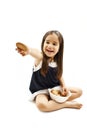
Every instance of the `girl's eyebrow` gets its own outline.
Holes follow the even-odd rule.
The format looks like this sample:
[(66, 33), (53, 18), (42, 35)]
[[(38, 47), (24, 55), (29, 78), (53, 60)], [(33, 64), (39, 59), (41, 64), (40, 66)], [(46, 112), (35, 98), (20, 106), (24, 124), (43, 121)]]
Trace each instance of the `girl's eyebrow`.
[(47, 39), (46, 39), (46, 41), (51, 41)]
[(58, 44), (58, 42), (54, 41), (52, 42)]
[[(59, 42), (53, 41), (53, 43), (57, 43)], [(49, 42), (51, 40), (45, 40)]]

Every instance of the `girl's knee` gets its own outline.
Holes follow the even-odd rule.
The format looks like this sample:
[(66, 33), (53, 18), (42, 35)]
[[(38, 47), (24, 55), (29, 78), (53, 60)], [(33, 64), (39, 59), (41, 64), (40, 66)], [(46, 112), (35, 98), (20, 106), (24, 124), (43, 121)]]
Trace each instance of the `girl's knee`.
[(78, 97), (82, 95), (82, 89), (80, 88), (71, 88), (70, 91), (74, 94), (78, 96)]
[(78, 88), (73, 88), (75, 89), (71, 89), (71, 93), (72, 93), (71, 97), (69, 97), (68, 101), (69, 99), (69, 101), (72, 100), (73, 100), (80, 97), (82, 94), (82, 89)]
[(82, 89), (78, 88), (77, 87), (76, 92), (77, 97), (80, 97), (82, 94)]
[(41, 111), (47, 111), (47, 104), (42, 102), (36, 102), (36, 104), (37, 108)]
[(82, 93), (82, 89), (78, 89), (78, 95), (81, 96), (83, 92)]
[(41, 96), (43, 95), (38, 95), (36, 99), (36, 104), (37, 108), (41, 111), (47, 111), (48, 101), (46, 96), (45, 95)]

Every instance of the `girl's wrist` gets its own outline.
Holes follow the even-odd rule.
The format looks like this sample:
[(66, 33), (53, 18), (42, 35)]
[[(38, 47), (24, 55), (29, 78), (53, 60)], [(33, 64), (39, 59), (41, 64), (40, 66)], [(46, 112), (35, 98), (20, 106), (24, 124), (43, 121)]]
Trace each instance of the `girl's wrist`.
[(31, 53), (31, 48), (28, 48), (27, 50), (27, 54), (30, 55)]
[(60, 86), (63, 88), (66, 86), (63, 84)]

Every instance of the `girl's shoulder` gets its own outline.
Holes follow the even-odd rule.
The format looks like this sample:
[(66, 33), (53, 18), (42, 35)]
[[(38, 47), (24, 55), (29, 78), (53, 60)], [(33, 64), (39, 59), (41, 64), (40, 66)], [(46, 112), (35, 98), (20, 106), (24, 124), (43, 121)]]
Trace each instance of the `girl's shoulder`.
[(36, 59), (34, 63), (35, 68), (36, 67), (40, 64), (42, 64), (42, 59)]
[[(36, 59), (34, 65), (36, 68), (38, 65), (42, 65), (42, 59), (38, 59), (40, 60)], [(57, 63), (53, 61), (54, 62), (49, 62), (48, 66), (53, 67), (57, 67)]]
[(36, 71), (40, 69), (41, 69), (42, 65), (42, 60), (39, 61), (37, 60), (36, 59), (33, 67), (33, 70)]
[[(36, 71), (40, 69), (41, 69), (42, 65), (42, 60), (38, 61), (36, 59), (34, 66), (33, 67), (34, 71)], [(55, 62), (51, 62), (47, 65), (52, 68), (56, 68), (57, 67), (57, 63)]]
[(34, 63), (34, 67), (35, 65), (37, 67), (40, 63), (41, 61), (42, 63), (43, 57), (42, 52), (40, 52), (41, 56), (40, 54), (40, 58), (36, 58)]

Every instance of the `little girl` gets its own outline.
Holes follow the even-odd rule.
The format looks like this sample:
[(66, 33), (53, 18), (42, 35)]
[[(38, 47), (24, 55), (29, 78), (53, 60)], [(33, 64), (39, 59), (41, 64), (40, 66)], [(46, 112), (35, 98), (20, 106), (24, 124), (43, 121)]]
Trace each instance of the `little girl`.
[[(20, 46), (20, 43), (16, 43), (17, 48), (15, 49), (23, 56), (30, 55), (34, 57), (35, 58), (35, 62), (31, 79), (30, 84), (30, 85), (29, 89), (32, 95), (32, 100), (35, 101), (36, 105), (40, 111), (43, 111), (48, 112), (53, 111), (64, 108), (73, 108), (80, 109), (82, 106), (82, 104), (72, 100), (77, 98), (81, 96), (82, 95), (82, 91), (80, 88), (70, 87), (66, 87), (66, 86), (63, 79), (62, 75), (63, 71), (63, 58), (64, 40), (62, 35), (60, 32), (53, 30), (52, 31), (48, 31), (43, 37), (41, 45), (41, 53), (39, 50), (32, 48), (25, 46), (27, 45), (21, 44)], [(71, 93), (71, 95), (67, 101), (63, 103), (59, 103), (51, 99), (49, 95), (48, 90), (49, 88), (53, 88), (57, 86), (62, 88), (62, 95), (66, 95), (69, 90)]]

